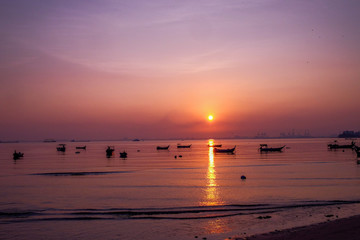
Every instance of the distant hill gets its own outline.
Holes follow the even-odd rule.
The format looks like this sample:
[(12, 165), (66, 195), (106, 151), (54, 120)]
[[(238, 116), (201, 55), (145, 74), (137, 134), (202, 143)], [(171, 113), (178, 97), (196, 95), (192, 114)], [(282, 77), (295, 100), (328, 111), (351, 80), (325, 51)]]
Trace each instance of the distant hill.
[(345, 131), (337, 136), (340, 138), (360, 138), (360, 131), (357, 132), (353, 131)]

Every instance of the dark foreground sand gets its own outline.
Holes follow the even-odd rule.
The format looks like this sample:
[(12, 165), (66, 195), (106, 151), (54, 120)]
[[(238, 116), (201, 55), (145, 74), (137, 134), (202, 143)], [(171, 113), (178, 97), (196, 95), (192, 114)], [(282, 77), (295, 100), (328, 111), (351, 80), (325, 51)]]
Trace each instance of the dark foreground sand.
[(339, 219), (332, 221), (316, 224), (308, 226), (279, 231), (249, 237), (239, 238), (234, 238), (232, 239), (241, 240), (245, 239), (248, 240), (360, 240), (360, 215), (355, 216), (343, 219)]

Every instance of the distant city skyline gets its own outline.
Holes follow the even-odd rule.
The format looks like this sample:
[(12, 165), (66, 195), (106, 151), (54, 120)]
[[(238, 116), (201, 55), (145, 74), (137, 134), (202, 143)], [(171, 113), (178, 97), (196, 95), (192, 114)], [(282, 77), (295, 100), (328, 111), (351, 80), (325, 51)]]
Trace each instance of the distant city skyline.
[[(357, 109), (360, 101), (360, 33), (358, 25), (360, 21), (360, 2), (347, 0), (343, 1), (328, 0), (300, 1), (271, 0), (267, 1), (230, 0), (170, 1), (157, 0), (151, 1), (98, 1), (46, 1), (4, 0), (0, 10), (0, 31), (1, 37), (0, 52), (0, 141), (58, 139), (151, 139), (229, 137), (254, 137), (263, 132), (272, 137), (288, 133), (291, 129), (306, 130), (313, 136), (331, 136), (347, 130), (360, 131), (360, 113)], [(209, 122), (208, 115), (213, 115), (213, 120)]]

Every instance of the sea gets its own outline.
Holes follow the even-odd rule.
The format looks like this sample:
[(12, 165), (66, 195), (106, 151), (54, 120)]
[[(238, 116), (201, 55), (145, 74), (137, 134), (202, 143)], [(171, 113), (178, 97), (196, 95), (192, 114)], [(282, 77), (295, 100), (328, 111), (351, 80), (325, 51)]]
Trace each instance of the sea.
[[(327, 145), (335, 140), (328, 138), (301, 138), (297, 139), (245, 139), (116, 141), (66, 142), (36, 142), (0, 143), (0, 239), (143, 239), (147, 240), (184, 239), (212, 239), (217, 240), (241, 237), (337, 219), (360, 214), (360, 164), (355, 151), (348, 149), (328, 150)], [(271, 148), (286, 145), (282, 152), (260, 153), (259, 144), (268, 144)], [(222, 149), (236, 147), (234, 154), (214, 152), (213, 147), (208, 146), (209, 142), (222, 145)], [(14, 150), (25, 153), (23, 158), (13, 160)], [(108, 145), (116, 149), (111, 157), (105, 156)], [(55, 148), (62, 143), (66, 144), (66, 152), (60, 152)], [(170, 146), (168, 150), (157, 150), (157, 146)], [(125, 158), (121, 158), (119, 153), (125, 151), (129, 154)], [(178, 144), (192, 146), (189, 148), (177, 148)], [(86, 145), (86, 150), (75, 148)]]

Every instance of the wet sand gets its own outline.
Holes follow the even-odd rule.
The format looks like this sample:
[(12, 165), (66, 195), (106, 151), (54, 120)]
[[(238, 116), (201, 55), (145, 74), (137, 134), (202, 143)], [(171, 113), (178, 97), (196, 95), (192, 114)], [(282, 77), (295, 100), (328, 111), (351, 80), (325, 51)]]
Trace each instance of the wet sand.
[(355, 240), (360, 239), (360, 215), (347, 218), (335, 220), (307, 226), (294, 228), (290, 229), (263, 234), (248, 237), (234, 238), (232, 239), (241, 240), (305, 240)]

